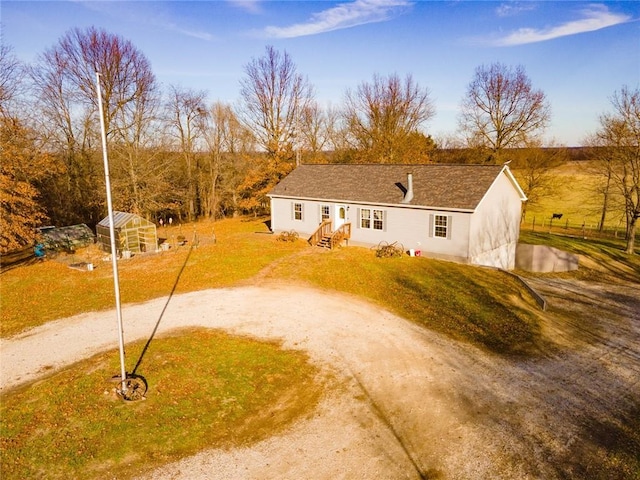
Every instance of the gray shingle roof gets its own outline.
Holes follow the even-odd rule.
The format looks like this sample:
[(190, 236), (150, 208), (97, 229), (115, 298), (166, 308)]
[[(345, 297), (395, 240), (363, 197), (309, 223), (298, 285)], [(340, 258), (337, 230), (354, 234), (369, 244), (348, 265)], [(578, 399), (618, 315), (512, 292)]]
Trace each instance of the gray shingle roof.
[(432, 164), (427, 165), (351, 164), (324, 164), (322, 165), (300, 165), (270, 191), (269, 196), (289, 197), (347, 202), (360, 202), (378, 204), (401, 204), (407, 184), (407, 174), (412, 174), (414, 197), (407, 205), (441, 208), (474, 210), (502, 170), (502, 165), (454, 165)]

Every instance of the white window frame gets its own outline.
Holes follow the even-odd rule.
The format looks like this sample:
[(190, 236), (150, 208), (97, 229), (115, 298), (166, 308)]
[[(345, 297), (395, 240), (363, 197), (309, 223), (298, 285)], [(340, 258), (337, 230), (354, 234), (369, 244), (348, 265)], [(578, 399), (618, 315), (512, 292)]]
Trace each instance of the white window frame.
[(330, 205), (322, 204), (320, 207), (321, 222), (323, 222), (326, 220), (330, 220), (331, 218), (331, 210)]
[(366, 229), (370, 229), (371, 227), (371, 209), (363, 208), (360, 209), (359, 224), (360, 228)]
[(298, 202), (294, 202), (292, 207), (293, 219), (293, 220), (298, 221), (303, 221), (304, 216), (303, 215), (303, 204)]
[(435, 214), (435, 213), (429, 214), (428, 233), (428, 237), (433, 238), (451, 240), (452, 234), (453, 216), (442, 213)]
[(449, 238), (449, 223), (447, 215), (435, 214), (434, 217), (434, 222), (433, 229), (434, 237), (443, 238)]
[(375, 209), (374, 208), (373, 213), (372, 229), (377, 230), (384, 231), (385, 227), (384, 225), (385, 219), (385, 213), (383, 210)]
[(386, 231), (386, 210), (367, 208), (359, 208), (359, 228), (366, 229), (381, 231)]

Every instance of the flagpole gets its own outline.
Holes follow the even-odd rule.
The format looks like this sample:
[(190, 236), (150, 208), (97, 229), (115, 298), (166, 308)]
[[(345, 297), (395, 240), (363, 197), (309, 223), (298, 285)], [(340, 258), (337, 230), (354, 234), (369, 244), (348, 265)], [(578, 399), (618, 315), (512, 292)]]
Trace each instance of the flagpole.
[(121, 310), (116, 244), (115, 239), (115, 231), (113, 210), (111, 192), (107, 146), (102, 99), (100, 84), (100, 75), (96, 68), (96, 86), (98, 101), (100, 120), (103, 155), (108, 213), (110, 233), (111, 254), (114, 284), (115, 299), (119, 338), (119, 350), (121, 369), (121, 392), (125, 393), (127, 389), (126, 381), (127, 379), (125, 366), (124, 343), (123, 326)]

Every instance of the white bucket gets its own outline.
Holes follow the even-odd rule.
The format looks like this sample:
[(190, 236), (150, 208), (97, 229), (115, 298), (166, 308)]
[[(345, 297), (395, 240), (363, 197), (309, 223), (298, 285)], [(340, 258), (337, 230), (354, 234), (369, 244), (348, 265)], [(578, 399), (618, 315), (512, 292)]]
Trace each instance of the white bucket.
[(89, 271), (93, 271), (94, 267), (92, 263), (88, 263), (87, 266), (87, 270)]
[(415, 255), (415, 251), (414, 249), (410, 249), (409, 252), (410, 257), (414, 257)]

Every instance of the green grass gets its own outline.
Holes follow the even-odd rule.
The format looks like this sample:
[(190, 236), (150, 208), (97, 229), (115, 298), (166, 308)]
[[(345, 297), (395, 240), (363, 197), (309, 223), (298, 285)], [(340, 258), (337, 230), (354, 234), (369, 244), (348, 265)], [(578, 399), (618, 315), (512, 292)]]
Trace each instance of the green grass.
[[(195, 225), (201, 243), (196, 249), (188, 245), (153, 255), (141, 255), (118, 263), (121, 299), (122, 303), (135, 303), (171, 294), (234, 285), (255, 275), (263, 268), (276, 260), (304, 248), (305, 242), (290, 243), (278, 242), (273, 235), (269, 235), (263, 219), (234, 219), (215, 222), (202, 222)], [(101, 260), (105, 255), (92, 246), (92, 252), (81, 251), (64, 262), (52, 260), (10, 270), (1, 275), (1, 297), (2, 301), (0, 335), (6, 337), (52, 320), (86, 312), (112, 308), (115, 303), (111, 262)], [(70, 269), (66, 263), (92, 260), (97, 267), (92, 272)], [(160, 229), (159, 236), (176, 237), (182, 229)], [(193, 238), (193, 226), (184, 228), (183, 234), (188, 238)]]
[(640, 282), (640, 244), (636, 244), (635, 255), (624, 254), (625, 242), (621, 239), (591, 238), (582, 238), (574, 236), (561, 235), (545, 232), (536, 232), (521, 230), (520, 242), (531, 244), (541, 244), (551, 246), (580, 256), (579, 271), (561, 274), (563, 276), (570, 276), (586, 280), (617, 282), (621, 281)]
[[(78, 478), (127, 477), (211, 446), (228, 446), (269, 436), (277, 428), (306, 412), (318, 401), (320, 386), (314, 383), (316, 373), (302, 354), (280, 350), (277, 346), (235, 338), (208, 331), (193, 330), (183, 335), (153, 340), (140, 369), (152, 387), (146, 401), (123, 403), (112, 394), (107, 379), (119, 370), (114, 353), (100, 355), (25, 387), (1, 396), (2, 478)], [(201, 240), (197, 248), (183, 247), (155, 255), (140, 256), (119, 263), (123, 302), (137, 302), (174, 293), (251, 283), (253, 278), (306, 285), (365, 298), (424, 327), (499, 355), (534, 354), (544, 343), (541, 333), (542, 314), (518, 282), (504, 272), (423, 258), (376, 258), (372, 249), (350, 247), (313, 255), (305, 242), (278, 242), (267, 230), (262, 219), (239, 219), (195, 225)], [(7, 336), (60, 317), (114, 307), (110, 263), (98, 263), (94, 272), (72, 270), (63, 261), (84, 261), (89, 254), (81, 251), (75, 257), (20, 267), (2, 273), (2, 336)], [(581, 271), (562, 275), (599, 279), (639, 279), (640, 257), (624, 255), (620, 241), (594, 241), (536, 232), (522, 232), (523, 241), (548, 244), (581, 255)], [(142, 344), (127, 346), (128, 352), (142, 352)], [(167, 232), (167, 239), (178, 233), (176, 227)]]
[[(146, 400), (122, 403), (113, 392), (114, 384), (108, 380), (118, 369), (118, 356), (112, 352), (98, 355), (2, 397), (0, 433), (2, 479), (48, 478), (129, 478), (163, 464), (195, 453), (206, 447), (227, 447), (268, 437), (317, 403), (321, 389), (315, 379), (317, 372), (302, 352), (282, 350), (279, 345), (254, 341), (209, 330), (193, 329), (168, 337), (155, 339), (145, 357), (142, 372), (151, 386)], [(142, 352), (143, 342), (128, 346), (128, 352)]]
[(539, 338), (538, 319), (534, 302), (513, 277), (503, 272), (424, 258), (409, 257), (380, 259), (370, 249), (350, 247), (319, 255), (288, 258), (278, 264), (270, 273), (270, 278), (302, 283), (329, 290), (348, 293), (371, 300), (380, 306), (430, 329), (443, 333), (457, 340), (468, 342), (497, 353), (508, 354), (528, 352), (534, 349)]

